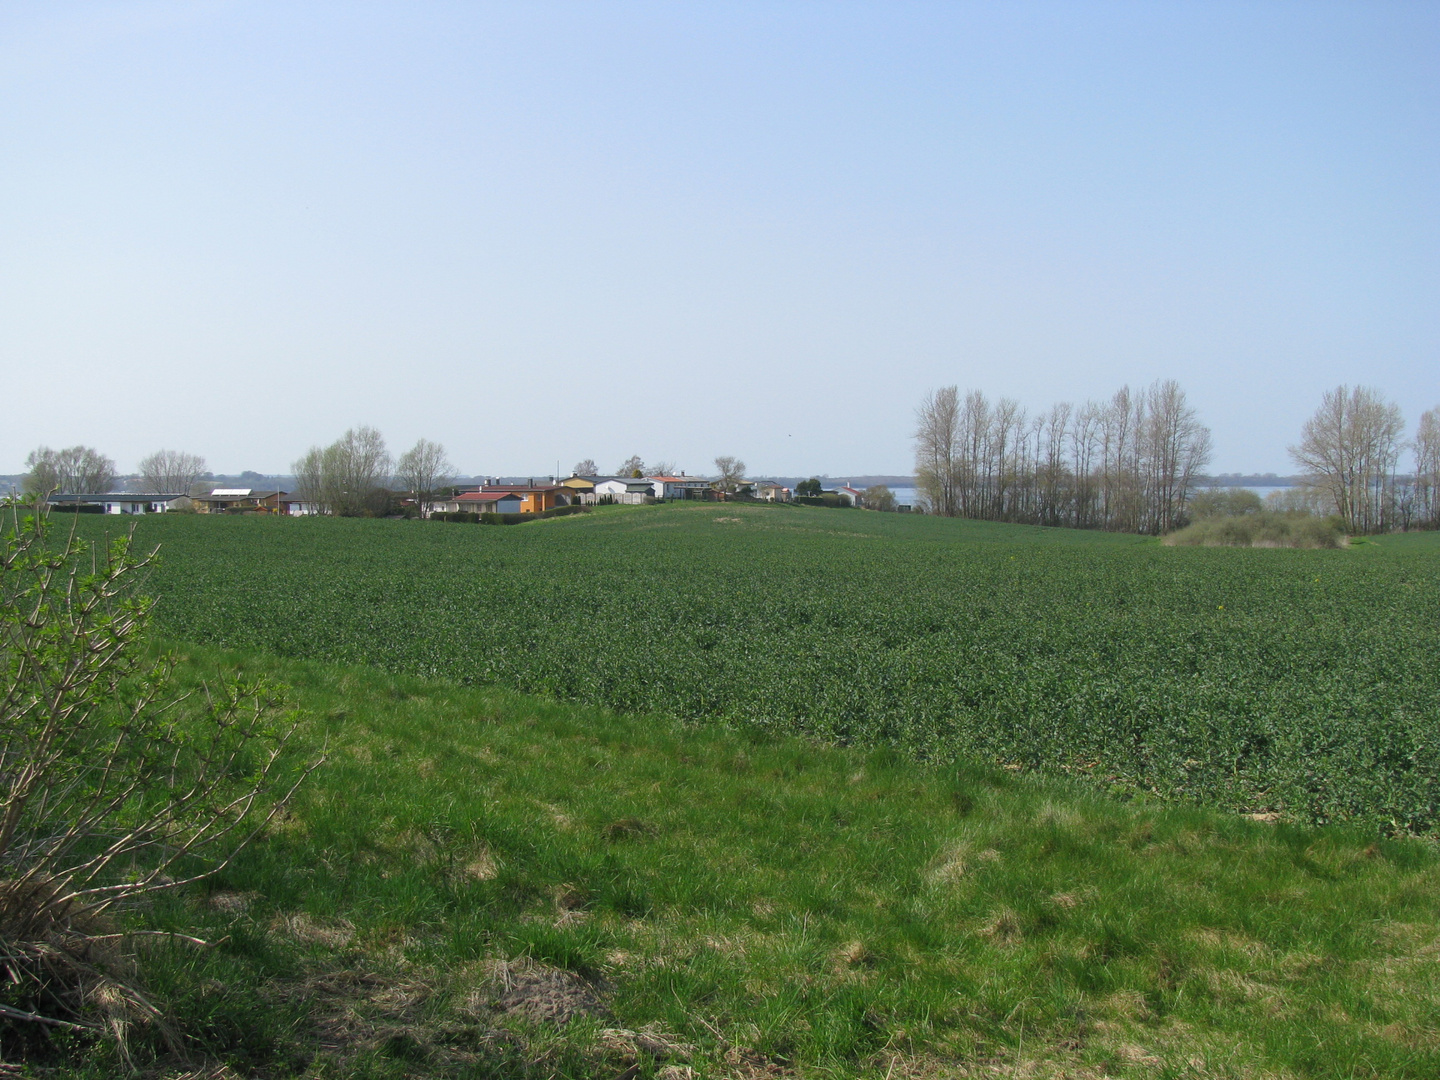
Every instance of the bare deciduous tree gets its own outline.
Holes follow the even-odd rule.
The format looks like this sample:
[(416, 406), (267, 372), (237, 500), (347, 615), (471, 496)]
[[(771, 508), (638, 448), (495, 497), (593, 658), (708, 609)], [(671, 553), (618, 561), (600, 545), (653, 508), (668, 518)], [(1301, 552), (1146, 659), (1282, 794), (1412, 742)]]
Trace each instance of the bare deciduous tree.
[(1415, 475), (1416, 521), (1423, 528), (1440, 529), (1440, 406), (1421, 414), (1414, 439), (1414, 465)]
[(161, 449), (139, 461), (139, 471), (146, 491), (152, 493), (188, 495), (192, 484), (207, 470), (204, 457), (183, 452)]
[(1146, 391), (1144, 406), (1143, 484), (1146, 508), (1143, 530), (1157, 535), (1180, 527), (1184, 522), (1187, 501), (1196, 477), (1209, 461), (1211, 452), (1211, 433), (1200, 421), (1196, 412), (1187, 402), (1184, 392), (1174, 380), (1158, 381)]
[(292, 464), (292, 470), (296, 478), (297, 495), (303, 503), (315, 508), (319, 513), (330, 513), (332, 509), (326, 502), (326, 490), (324, 465), (325, 451), (321, 447), (313, 446), (299, 459)]
[(916, 441), (916, 475), (917, 489), (929, 512), (945, 516), (953, 516), (959, 512), (957, 493), (959, 482), (957, 470), (960, 453), (960, 412), (957, 386), (948, 386), (929, 393), (917, 410), (914, 437)]
[(26, 493), (44, 495), (54, 492), (73, 494), (90, 494), (108, 491), (113, 484), (115, 475), (115, 462), (95, 449), (80, 445), (56, 451), (42, 445), (27, 456), (25, 486)]
[(714, 484), (718, 490), (729, 493), (737, 491), (743, 480), (746, 467), (743, 461), (733, 456), (723, 455), (714, 459), (714, 464), (717, 474)]
[(324, 468), (327, 499), (335, 514), (342, 516), (360, 516), (384, 512), (388, 505), (392, 462), (383, 437), (379, 431), (367, 425), (348, 430), (339, 440), (327, 447), (324, 453)]
[(1395, 475), (1402, 446), (1403, 418), (1398, 405), (1387, 401), (1377, 389), (1341, 386), (1324, 394), (1320, 408), (1303, 426), (1300, 443), (1289, 448), (1293, 461), (1306, 472), (1311, 484), (1325, 491), (1349, 532), (1362, 534), (1378, 532), (1390, 527)]
[(301, 499), (312, 504), (322, 513), (343, 516), (358, 516), (384, 513), (389, 505), (392, 461), (380, 431), (367, 426), (347, 430), (341, 438), (327, 447), (313, 447), (292, 465)]
[(594, 459), (586, 458), (576, 463), (572, 469), (572, 475), (576, 476), (591, 477), (598, 475), (599, 471)]
[(422, 513), (428, 516), (432, 509), (434, 495), (437, 489), (446, 484), (456, 470), (448, 458), (444, 446), (422, 438), (399, 458), (395, 467), (396, 478), (404, 489), (415, 497)]
[(632, 454), (616, 469), (616, 476), (624, 478), (634, 478), (646, 475), (646, 468), (641, 457)]

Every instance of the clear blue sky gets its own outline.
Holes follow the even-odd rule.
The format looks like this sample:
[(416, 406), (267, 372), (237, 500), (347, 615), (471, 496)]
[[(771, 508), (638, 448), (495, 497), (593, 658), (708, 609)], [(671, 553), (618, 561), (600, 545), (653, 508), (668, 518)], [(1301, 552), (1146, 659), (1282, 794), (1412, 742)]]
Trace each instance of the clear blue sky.
[(33, 446), (96, 445), (126, 469), (161, 446), (204, 454), (215, 471), (283, 472), (306, 449), (363, 422), (380, 427), (397, 453), (421, 436), (444, 442), (463, 472), (546, 473), (592, 455), (607, 470), (633, 452), (705, 473), (717, 454), (738, 454), (759, 474), (908, 472), (914, 407), (929, 389), (951, 383), (1017, 398), (1032, 410), (1175, 377), (1215, 433), (1215, 471), (1290, 471), (1286, 450), (1327, 387), (1363, 382), (1399, 401), (1411, 425), (1440, 393), (1440, 3), (818, 3), (8, 3), (0, 6), (0, 473), (17, 471)]

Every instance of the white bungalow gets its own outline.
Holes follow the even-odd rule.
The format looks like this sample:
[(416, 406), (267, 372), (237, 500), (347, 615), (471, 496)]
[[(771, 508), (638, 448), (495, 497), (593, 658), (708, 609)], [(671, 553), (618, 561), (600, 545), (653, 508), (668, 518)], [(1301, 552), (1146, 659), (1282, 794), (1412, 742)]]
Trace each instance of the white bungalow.
[(593, 492), (580, 495), (582, 502), (598, 502), (608, 497), (611, 502), (622, 504), (641, 504), (648, 498), (653, 497), (653, 486), (650, 480), (642, 478), (629, 478), (609, 477), (595, 479)]
[(163, 513), (177, 500), (184, 498), (183, 494), (110, 492), (89, 494), (52, 494), (45, 500), (52, 505), (70, 507), (95, 506), (104, 514), (133, 515), (151, 513)]
[(673, 499), (702, 498), (706, 492), (710, 490), (711, 482), (703, 478), (682, 476), (654, 476), (645, 478), (651, 485), (653, 496), (658, 499)]

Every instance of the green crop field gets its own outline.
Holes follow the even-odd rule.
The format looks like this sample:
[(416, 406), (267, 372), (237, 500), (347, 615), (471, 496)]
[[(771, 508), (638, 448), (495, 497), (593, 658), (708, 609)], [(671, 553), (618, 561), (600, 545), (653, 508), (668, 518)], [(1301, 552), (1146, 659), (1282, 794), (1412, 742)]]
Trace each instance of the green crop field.
[[(706, 505), (612, 511), (509, 529), (412, 521), (149, 517), (138, 526), (138, 541), (163, 551), (150, 588), (160, 599), (158, 627), (173, 638), (298, 658), (375, 665), (395, 673), (501, 686), (638, 713), (811, 735), (840, 743), (892, 744), (926, 760), (968, 759), (1088, 777), (1120, 793), (1149, 793), (1314, 822), (1359, 820), (1387, 831), (1429, 832), (1440, 815), (1440, 537), (1390, 537), (1341, 551), (1184, 549), (1134, 537), (818, 509)], [(80, 521), (87, 535), (118, 528), (116, 519)]]
[[(164, 553), (148, 584), (182, 690), (260, 679), (295, 708), (287, 776), (317, 764), (293, 802), (213, 877), (165, 890), (99, 926), (100, 960), (136, 983), (158, 1011), (123, 1013), (109, 1034), (0, 1025), (0, 1056), (58, 1080), (137, 1074), (160, 1078), (710, 1080), (1007, 1078), (1037, 1080), (1433, 1078), (1440, 1067), (1440, 864), (1435, 839), (1440, 538), (1395, 536), (1339, 552), (1171, 548), (1143, 539), (819, 509), (680, 506), (615, 510), (509, 528), (423, 522), (170, 517), (138, 521), (138, 541)], [(35, 1006), (13, 979), (0, 988), (11, 1018)], [(75, 527), (95, 538), (126, 523), (81, 517)], [(182, 742), (196, 717), (174, 714)]]

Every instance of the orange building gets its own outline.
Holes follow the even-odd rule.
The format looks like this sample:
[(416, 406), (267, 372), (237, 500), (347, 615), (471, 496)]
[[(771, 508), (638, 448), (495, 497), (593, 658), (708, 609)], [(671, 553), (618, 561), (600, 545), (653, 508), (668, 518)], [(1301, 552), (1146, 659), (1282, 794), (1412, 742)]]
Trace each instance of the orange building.
[(509, 493), (519, 496), (521, 500), (520, 513), (541, 512), (570, 504), (571, 498), (568, 489), (561, 485), (497, 485), (485, 485), (484, 493), (500, 492)]

